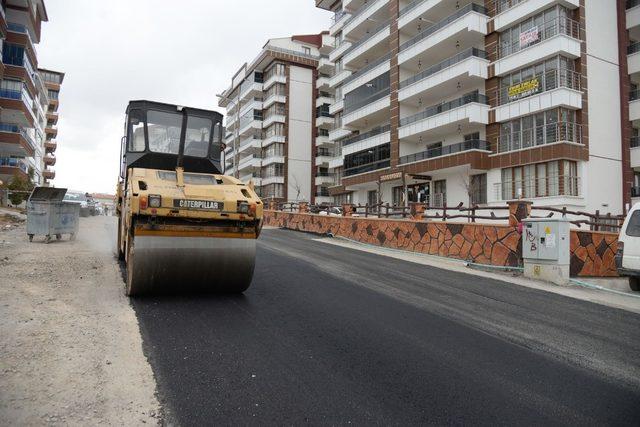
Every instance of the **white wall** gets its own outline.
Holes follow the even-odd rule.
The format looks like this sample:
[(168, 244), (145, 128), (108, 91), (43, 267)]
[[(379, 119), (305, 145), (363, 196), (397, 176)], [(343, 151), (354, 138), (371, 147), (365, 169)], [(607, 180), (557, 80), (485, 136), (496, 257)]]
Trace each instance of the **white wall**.
[(603, 212), (611, 212), (617, 214), (622, 212), (622, 180), (620, 110), (617, 22), (616, 0), (585, 1), (587, 48), (587, 72), (588, 92), (589, 144), (590, 158), (582, 176), (582, 189), (585, 196), (586, 210), (593, 213), (597, 209)]
[[(288, 197), (289, 201), (300, 200), (310, 201), (312, 191), (311, 179), (312, 134), (313, 94), (313, 70), (295, 66), (290, 66), (290, 82), (288, 129)], [(296, 198), (299, 187), (300, 195)]]

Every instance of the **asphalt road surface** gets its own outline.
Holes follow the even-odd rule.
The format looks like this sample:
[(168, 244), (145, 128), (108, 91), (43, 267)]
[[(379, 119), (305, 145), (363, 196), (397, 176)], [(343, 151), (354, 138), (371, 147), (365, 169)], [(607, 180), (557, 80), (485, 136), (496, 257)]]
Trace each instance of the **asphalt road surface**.
[(315, 236), (283, 230), (265, 230), (259, 242), (255, 275), (251, 288), (242, 296), (188, 295), (133, 300), (147, 356), (152, 366), (167, 421), (184, 425), (227, 424), (480, 424), (573, 425), (640, 424), (640, 315), (511, 284), (411, 263), (319, 242)]

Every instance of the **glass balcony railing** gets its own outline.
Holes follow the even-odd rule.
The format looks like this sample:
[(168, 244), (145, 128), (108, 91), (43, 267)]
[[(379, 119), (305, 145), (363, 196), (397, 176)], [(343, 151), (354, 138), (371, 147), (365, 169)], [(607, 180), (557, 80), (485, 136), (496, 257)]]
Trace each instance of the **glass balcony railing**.
[(12, 158), (0, 158), (0, 167), (16, 167), (22, 170), (23, 172), (28, 173), (28, 166), (22, 159)]
[(631, 101), (635, 101), (639, 99), (640, 99), (640, 90), (634, 90), (629, 92), (629, 100)]
[(400, 127), (404, 126), (427, 118), (465, 105), (471, 103), (489, 104), (488, 98), (484, 95), (480, 94), (476, 91), (471, 93), (467, 94), (460, 98), (447, 102), (429, 107), (423, 111), (414, 115), (405, 118), (400, 120)]
[(509, 55), (513, 54), (542, 42), (558, 35), (564, 35), (580, 40), (580, 23), (566, 17), (558, 17), (543, 23), (537, 27), (537, 33), (535, 39), (527, 43), (522, 43), (519, 38), (517, 41), (510, 41), (498, 44), (498, 58), (502, 58)]
[(506, 11), (516, 6), (526, 0), (494, 0), (496, 10), (496, 14), (498, 14)]
[(389, 95), (390, 93), (390, 87), (386, 86), (377, 92), (370, 95), (360, 100), (344, 106), (344, 114), (345, 116), (363, 107), (381, 99)]
[(342, 56), (345, 57), (350, 53), (354, 51), (358, 48), (390, 26), (390, 20), (386, 20), (386, 21), (367, 34), (367, 36), (354, 43), (346, 50)]
[(630, 9), (639, 5), (640, 5), (640, 0), (627, 0), (626, 5), (626, 9)]
[(640, 52), (640, 42), (635, 42), (627, 47), (627, 52), (629, 55), (632, 54), (639, 52)]
[(411, 77), (399, 83), (400, 89), (409, 86), (430, 76), (454, 65), (461, 62), (470, 57), (476, 57), (482, 59), (487, 59), (487, 55), (485, 51), (475, 48), (470, 48), (443, 61), (428, 68), (422, 72)]
[(362, 141), (381, 134), (390, 131), (390, 126), (391, 125), (388, 124), (375, 128), (369, 131), (350, 138), (345, 139), (342, 143), (342, 147), (348, 146), (348, 145)]
[(502, 153), (517, 150), (558, 142), (565, 142), (582, 143), (582, 128), (580, 124), (562, 122), (560, 123), (553, 123), (502, 135), (498, 136), (498, 152)]
[(33, 105), (33, 100), (30, 95), (24, 87), (22, 90), (17, 90), (0, 88), (0, 98), (5, 98), (17, 100), (22, 100), (27, 106), (30, 111)]
[(377, 170), (385, 168), (390, 167), (390, 158), (381, 160), (350, 168), (344, 168), (344, 176), (350, 176), (358, 174)]
[(453, 144), (430, 149), (425, 151), (400, 157), (399, 162), (401, 164), (411, 163), (419, 161), (463, 152), (473, 150), (479, 150), (490, 151), (489, 142), (482, 140), (467, 140), (462, 142)]
[(29, 143), (30, 147), (34, 150), (36, 149), (36, 144), (32, 137), (29, 134), (26, 129), (25, 129), (13, 124), (0, 123), (0, 132), (4, 132), (17, 133), (23, 136), (24, 139)]
[(435, 24), (427, 28), (416, 36), (402, 44), (400, 47), (400, 52), (405, 50), (428, 37), (437, 31), (447, 26), (468, 13), (475, 12), (487, 15), (487, 9), (483, 6), (474, 3), (470, 3), (451, 15)]
[(369, 71), (382, 64), (385, 62), (390, 60), (390, 54), (387, 54), (382, 57), (370, 63), (345, 79), (344, 80), (342, 85), (343, 87), (350, 82), (360, 77)]
[(497, 100), (498, 105), (503, 105), (541, 93), (559, 88), (566, 88), (581, 91), (581, 74), (570, 70), (562, 69), (554, 69), (527, 79), (519, 83), (499, 89), (499, 94)]
[(635, 148), (640, 147), (640, 136), (632, 136), (630, 140), (630, 148)]

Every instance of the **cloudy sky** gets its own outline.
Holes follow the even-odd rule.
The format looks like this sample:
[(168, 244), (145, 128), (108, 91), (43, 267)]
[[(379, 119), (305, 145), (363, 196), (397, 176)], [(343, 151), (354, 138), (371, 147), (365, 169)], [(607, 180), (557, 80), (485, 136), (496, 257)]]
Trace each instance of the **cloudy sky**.
[(244, 62), (252, 60), (268, 38), (315, 33), (327, 29), (330, 23), (330, 13), (316, 8), (312, 0), (45, 0), (49, 19), (43, 26), (42, 40), (38, 47), (39, 66), (66, 72), (61, 94), (55, 186), (93, 192), (114, 192), (117, 180), (120, 138), (123, 134), (124, 112), (128, 101), (132, 99), (148, 99), (221, 111), (214, 96), (229, 85), (231, 77)]

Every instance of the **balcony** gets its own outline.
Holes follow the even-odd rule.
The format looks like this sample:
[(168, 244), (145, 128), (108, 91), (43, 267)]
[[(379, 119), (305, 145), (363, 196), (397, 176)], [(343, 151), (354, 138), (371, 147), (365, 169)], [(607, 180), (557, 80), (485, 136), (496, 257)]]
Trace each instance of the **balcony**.
[(626, 29), (628, 30), (640, 26), (640, 0), (628, 0), (626, 6)]
[(579, 177), (575, 176), (549, 176), (541, 178), (531, 178), (520, 180), (499, 182), (494, 185), (496, 200), (511, 200), (522, 197), (526, 199), (545, 197), (556, 197), (560, 196), (581, 197), (581, 182)]
[(57, 137), (58, 130), (55, 128), (47, 126), (45, 129), (45, 133), (53, 138)]
[(574, 109), (582, 109), (581, 74), (568, 70), (551, 70), (545, 73), (522, 82), (499, 90), (497, 98), (497, 106), (495, 110), (496, 122), (508, 121), (523, 116), (557, 107), (564, 107)]
[(446, 58), (449, 52), (455, 51), (455, 46), (472, 46), (482, 42), (487, 32), (487, 10), (483, 7), (472, 2), (446, 18), (427, 28), (411, 39), (401, 45), (397, 61), (406, 68), (417, 72), (422, 64), (428, 64), (438, 62)]
[(330, 160), (334, 158), (336, 154), (332, 151), (325, 148), (319, 148), (316, 153), (315, 162), (316, 166), (327, 167)]
[(333, 73), (334, 67), (335, 67), (334, 63), (330, 61), (328, 55), (326, 56), (321, 56), (318, 65), (318, 70), (319, 72), (328, 74)]
[(330, 77), (323, 75), (319, 75), (318, 79), (316, 81), (316, 88), (321, 91), (326, 91), (330, 90), (331, 86), (330, 85)]
[(335, 102), (329, 106), (329, 113), (334, 115), (344, 109), (344, 99), (340, 99)]
[(368, 172), (370, 172), (390, 167), (390, 158), (381, 160), (365, 164), (354, 167), (344, 169), (344, 177), (352, 176)]
[(54, 166), (56, 163), (56, 157), (48, 155), (47, 155), (43, 157), (44, 164), (48, 166)]
[(260, 175), (256, 173), (250, 173), (252, 174), (248, 174), (241, 176), (239, 178), (242, 182), (247, 183), (250, 181), (253, 181), (254, 185), (260, 185), (261, 181)]
[(512, 152), (514, 151), (537, 147), (542, 145), (560, 143), (582, 144), (582, 128), (580, 124), (561, 122), (536, 127), (506, 134), (499, 136), (497, 146), (498, 153)]
[(342, 143), (342, 154), (346, 156), (355, 153), (388, 143), (390, 142), (390, 125), (388, 124), (383, 126), (377, 127), (367, 132), (345, 139)]
[(274, 123), (286, 123), (286, 116), (283, 114), (272, 114), (270, 115), (265, 117), (264, 120), (263, 124), (263, 128), (267, 128)]
[(56, 151), (57, 147), (57, 142), (53, 141), (47, 141), (44, 143), (45, 151), (48, 153), (52, 153)]
[[(351, 48), (352, 44), (351, 42), (346, 41), (342, 41), (329, 55), (329, 60), (334, 63), (340, 58), (342, 57), (347, 50)], [(338, 43), (337, 40), (336, 43)]]
[(370, 23), (380, 22), (380, 20), (388, 18), (388, 4), (389, 0), (371, 0), (370, 2), (359, 9), (350, 18), (345, 24), (343, 30), (344, 37), (357, 38), (362, 37), (362, 34), (369, 30)]
[(630, 145), (630, 164), (632, 168), (640, 168), (640, 137), (636, 136), (631, 138)]
[(494, 18), (494, 25), (495, 31), (503, 31), (520, 21), (525, 16), (530, 16), (543, 11), (557, 4), (561, 4), (566, 8), (575, 9), (579, 7), (579, 0), (509, 0), (507, 1), (496, 1), (496, 15)]
[(24, 86), (22, 90), (0, 89), (0, 121), (7, 123), (15, 123), (24, 127), (33, 127), (35, 124), (35, 117), (32, 109), (34, 104), (32, 99)]
[(385, 73), (390, 71), (390, 54), (387, 54), (376, 60), (371, 62), (351, 75), (343, 81), (343, 93), (346, 94), (356, 89), (364, 84)]
[(575, 59), (581, 56), (580, 26), (578, 22), (567, 18), (558, 17), (533, 28), (522, 34), (517, 42), (498, 44), (497, 53), (498, 59), (495, 63), (495, 72), (496, 76), (502, 76), (519, 69), (542, 61), (553, 56), (560, 54)]
[(261, 167), (261, 158), (258, 154), (254, 154), (246, 157), (242, 159), (238, 162), (238, 171), (243, 171), (243, 170), (259, 168)]
[(364, 67), (370, 60), (374, 60), (379, 56), (380, 52), (388, 51), (388, 42), (390, 35), (390, 22), (386, 21), (381, 25), (376, 28), (359, 41), (355, 43), (344, 53), (343, 62), (346, 67), (357, 69)]
[(265, 148), (274, 143), (285, 143), (286, 139), (284, 135), (274, 135), (266, 136), (265, 134), (265, 137), (262, 142), (262, 147)]
[(4, 155), (23, 157), (30, 157), (34, 156), (37, 147), (35, 142), (28, 133), (27, 130), (16, 125), (0, 123), (0, 149)]
[(257, 135), (252, 135), (247, 138), (241, 141), (238, 149), (238, 153), (242, 153), (244, 152), (248, 153), (259, 152), (261, 149), (262, 141)]
[(630, 121), (635, 121), (640, 120), (640, 90), (630, 91), (629, 98), (630, 102), (629, 103), (629, 117)]
[(271, 184), (284, 184), (284, 176), (278, 175), (267, 175), (262, 177), (261, 182), (262, 180), (261, 185), (264, 186)]
[[(398, 28), (403, 31), (407, 26), (416, 24), (422, 21), (433, 8), (442, 4), (447, 3), (446, 0), (414, 0), (408, 4), (402, 9), (400, 11), (398, 21)], [(434, 21), (433, 19), (429, 19), (430, 21)]]
[(263, 91), (267, 90), (276, 83), (286, 84), (286, 75), (282, 74), (278, 74), (274, 73), (273, 75), (269, 76), (269, 78), (264, 82), (263, 87)]
[(29, 167), (25, 160), (16, 158), (0, 158), (0, 174), (5, 182), (9, 182), (10, 177), (14, 176), (18, 176), (24, 179), (29, 179)]
[(378, 121), (386, 121), (390, 105), (390, 89), (388, 86), (364, 98), (351, 101), (345, 100), (345, 105), (343, 119), (343, 126), (356, 127), (363, 127), (370, 121), (374, 123)]
[(474, 92), (472, 92), (460, 98), (447, 102), (429, 107), (423, 111), (400, 120), (399, 136), (401, 139), (411, 137), (415, 139), (422, 135), (429, 133), (429, 137), (453, 133), (456, 131), (458, 124), (467, 123), (487, 125), (489, 108), (487, 96)]
[(628, 74), (634, 74), (640, 72), (640, 42), (636, 42), (627, 47), (627, 51), (628, 57), (627, 55)]
[(335, 179), (335, 178), (334, 174), (326, 172), (317, 172), (316, 174), (315, 181), (315, 185), (320, 186), (326, 187), (334, 185)]
[(278, 150), (278, 152), (264, 154), (266, 155), (263, 157), (261, 166), (264, 167), (268, 166), (272, 164), (283, 164), (285, 163), (285, 159), (283, 155), (283, 150)]
[(42, 173), (43, 177), (48, 180), (51, 180), (55, 178), (55, 171), (51, 170), (44, 170)]
[(398, 97), (400, 102), (406, 102), (417, 107), (420, 100), (428, 104), (436, 100), (445, 98), (448, 94), (455, 93), (459, 85), (463, 87), (476, 87), (488, 77), (488, 63), (486, 52), (475, 48), (470, 48), (437, 64), (432, 66), (408, 79), (400, 82)]
[(342, 155), (338, 155), (330, 160), (328, 164), (328, 168), (331, 169), (342, 167), (344, 163), (344, 158)]
[(316, 126), (319, 127), (328, 128), (332, 126), (333, 126), (335, 120), (333, 116), (327, 111), (317, 111), (316, 114)]
[(324, 93), (319, 93), (319, 95), (317, 99), (316, 97), (315, 103), (316, 107), (318, 107), (326, 104), (327, 105), (331, 105), (334, 103), (334, 99), (330, 94)]
[(268, 98), (266, 98), (262, 104), (262, 109), (268, 109), (272, 104), (277, 103), (285, 104), (287, 99), (286, 95), (277, 93), (273, 93), (275, 94), (271, 94)]
[(240, 129), (238, 133), (239, 137), (247, 136), (261, 130), (262, 128), (262, 115), (251, 115), (253, 116), (242, 118), (240, 121)]
[(329, 31), (329, 36), (335, 36), (344, 26), (344, 25), (351, 16), (351, 14), (344, 11), (339, 11), (333, 16), (331, 24)]
[(335, 142), (352, 134), (352, 130), (342, 127), (341, 123), (339, 127), (337, 124), (329, 131), (329, 135), (328, 137), (330, 141)]
[(441, 157), (448, 156), (471, 151), (480, 151), (488, 153), (491, 152), (489, 144), (487, 141), (479, 140), (467, 140), (461, 142), (430, 149), (428, 150), (400, 157), (399, 164), (408, 164)]
[(315, 140), (315, 143), (316, 147), (330, 147), (334, 145), (334, 143), (333, 142), (329, 140), (328, 133), (325, 135), (318, 135)]
[(349, 70), (344, 70), (337, 72), (335, 75), (330, 78), (329, 83), (329, 88), (334, 89), (339, 85), (353, 73)]

